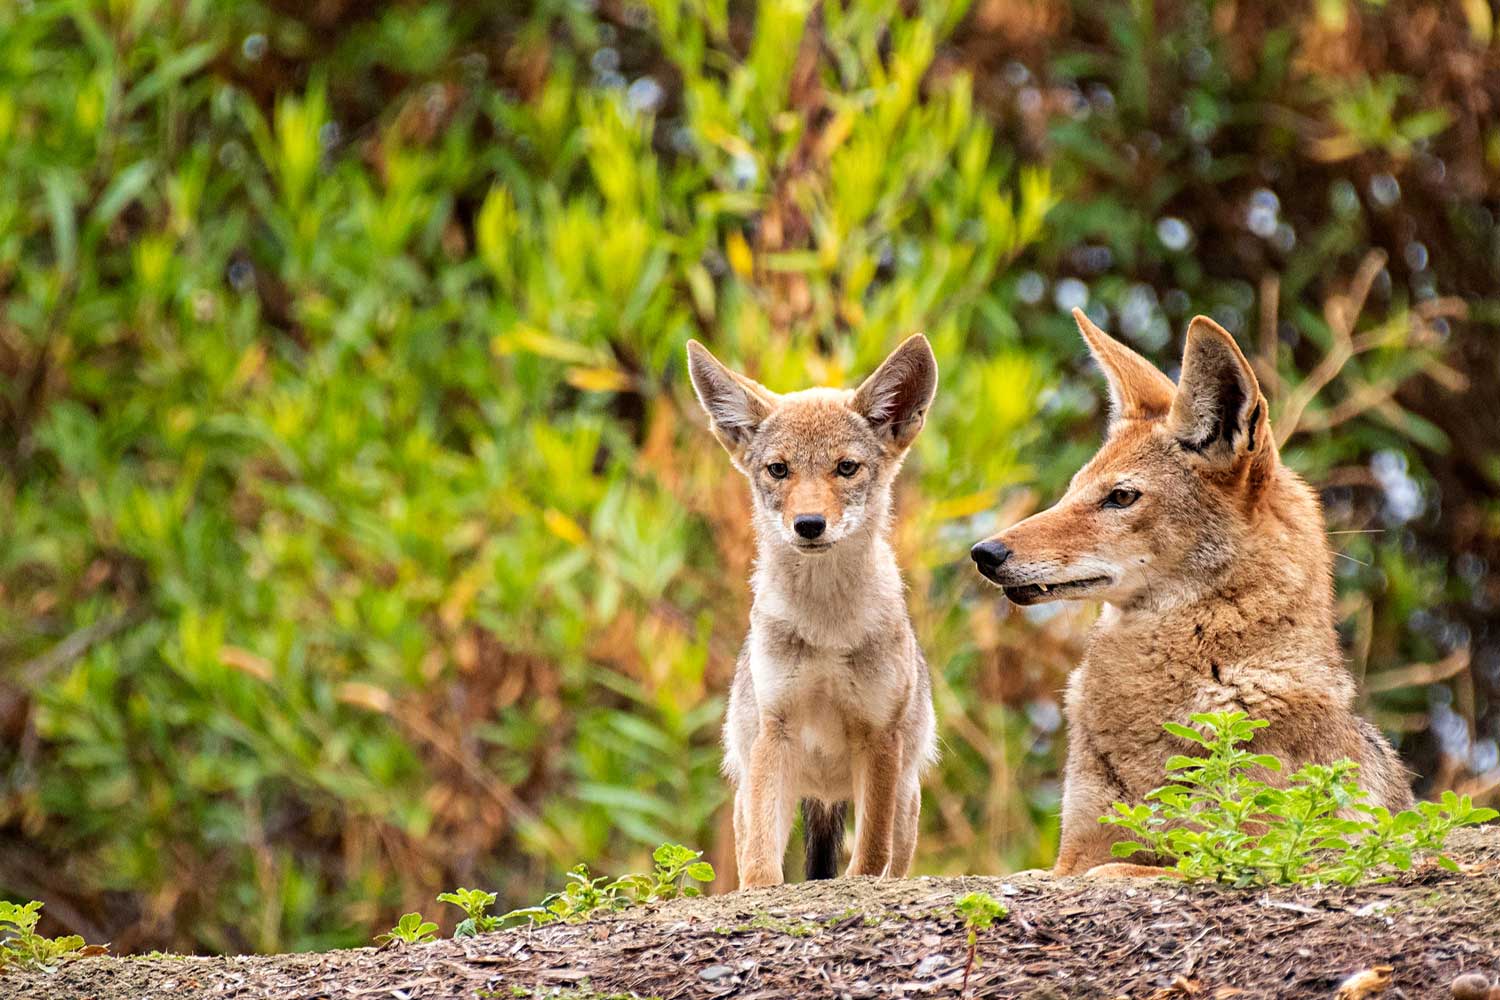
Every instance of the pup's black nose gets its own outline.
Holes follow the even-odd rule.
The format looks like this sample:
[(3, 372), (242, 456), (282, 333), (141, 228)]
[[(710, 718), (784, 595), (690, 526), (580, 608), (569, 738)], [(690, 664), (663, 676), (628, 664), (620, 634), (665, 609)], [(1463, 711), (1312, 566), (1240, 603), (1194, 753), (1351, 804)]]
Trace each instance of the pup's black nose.
[(796, 533), (805, 539), (815, 539), (822, 535), (826, 526), (826, 522), (823, 516), (806, 514), (794, 516), (793, 526)]
[(1011, 550), (1003, 543), (996, 539), (989, 539), (973, 545), (970, 554), (980, 572), (989, 575), (1003, 564), (1011, 554)]

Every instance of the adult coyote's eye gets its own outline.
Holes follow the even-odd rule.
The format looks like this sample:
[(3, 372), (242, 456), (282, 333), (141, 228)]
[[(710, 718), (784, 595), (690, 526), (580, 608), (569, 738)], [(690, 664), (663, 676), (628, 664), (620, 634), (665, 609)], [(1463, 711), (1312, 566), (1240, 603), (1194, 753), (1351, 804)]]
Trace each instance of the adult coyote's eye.
[(1127, 508), (1137, 501), (1141, 495), (1139, 491), (1122, 487), (1117, 487), (1111, 491), (1101, 505), (1103, 508), (1118, 509)]
[(785, 479), (789, 474), (789, 468), (784, 462), (774, 462), (767, 465), (767, 472), (775, 479)]
[(860, 469), (860, 464), (852, 460), (845, 459), (837, 463), (836, 470), (837, 474), (842, 477), (848, 478), (853, 476)]

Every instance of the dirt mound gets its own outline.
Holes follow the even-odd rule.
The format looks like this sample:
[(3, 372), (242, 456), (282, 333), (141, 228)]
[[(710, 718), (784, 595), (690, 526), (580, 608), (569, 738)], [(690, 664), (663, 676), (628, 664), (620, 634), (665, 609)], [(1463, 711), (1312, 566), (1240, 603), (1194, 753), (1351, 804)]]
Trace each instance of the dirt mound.
[(964, 893), (983, 890), (1008, 903), (1011, 916), (983, 935), (969, 985), (972, 996), (1032, 998), (1329, 997), (1347, 975), (1376, 966), (1392, 966), (1391, 997), (1447, 997), (1452, 978), (1467, 971), (1500, 977), (1500, 825), (1455, 836), (1451, 855), (1467, 867), (1461, 875), (1428, 866), (1386, 884), (1355, 889), (1246, 891), (1157, 880), (1058, 879), (1042, 875), (821, 882), (684, 901), (580, 924), (496, 933), (462, 941), (301, 955), (221, 958), (90, 958), (69, 962), (54, 974), (0, 974), (0, 999), (9, 1000), (149, 1000), (153, 998), (254, 998), (258, 1000), (424, 1000), (526, 996), (599, 997), (950, 997), (959, 995), (965, 964), (965, 931), (952, 905)]

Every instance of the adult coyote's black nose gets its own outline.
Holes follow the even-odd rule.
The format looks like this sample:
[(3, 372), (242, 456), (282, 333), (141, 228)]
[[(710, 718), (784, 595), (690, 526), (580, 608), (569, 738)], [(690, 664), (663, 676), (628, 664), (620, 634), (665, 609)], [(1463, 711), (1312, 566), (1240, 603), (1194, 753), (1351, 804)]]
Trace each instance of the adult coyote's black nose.
[(1011, 556), (1011, 550), (1002, 542), (997, 539), (989, 539), (978, 543), (971, 548), (971, 557), (980, 573), (993, 579), (996, 571)]
[(825, 518), (819, 515), (811, 515), (806, 514), (794, 516), (793, 527), (796, 533), (803, 538), (810, 540), (815, 539), (822, 535), (826, 526)]

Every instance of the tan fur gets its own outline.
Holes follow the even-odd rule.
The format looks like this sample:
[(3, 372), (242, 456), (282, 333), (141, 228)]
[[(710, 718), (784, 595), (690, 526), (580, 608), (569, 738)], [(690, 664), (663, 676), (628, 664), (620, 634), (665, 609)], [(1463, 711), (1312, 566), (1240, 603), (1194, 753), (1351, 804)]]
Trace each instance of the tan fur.
[[(915, 850), (922, 773), (935, 757), (935, 726), (927, 668), (908, 619), (902, 581), (889, 540), (893, 484), (906, 452), (921, 427), (936, 385), (936, 366), (925, 337), (908, 338), (858, 390), (812, 389), (781, 396), (724, 367), (696, 342), (689, 343), (690, 375), (716, 436), (751, 483), (757, 547), (750, 629), (733, 680), (724, 729), (724, 771), (735, 786), (734, 821), (741, 888), (782, 883), (783, 859), (798, 799), (855, 803), (856, 826), (849, 874), (903, 876)], [(794, 523), (800, 514), (824, 517), (826, 533), (812, 541), (798, 537)], [(859, 463), (852, 476), (837, 471), (843, 460)], [(771, 475), (772, 465), (786, 465), (784, 478)]]
[(1175, 875), (1176, 869), (1159, 866), (1116, 862), (1112, 862), (1091, 867), (1087, 872), (1087, 876), (1096, 878), (1100, 877), (1133, 878), (1170, 876)]
[[(1204, 316), (1190, 325), (1179, 385), (1075, 312), (1085, 338), (1111, 384), (1112, 418), (1107, 440), (1055, 506), (994, 537), (1011, 552), (985, 575), (1023, 603), (1092, 597), (1107, 603), (1091, 633), (1084, 660), (1068, 681), (1065, 704), (1070, 731), (1057, 873), (1079, 873), (1110, 862), (1115, 832), (1097, 821), (1115, 800), (1134, 802), (1163, 781), (1166, 758), (1193, 749), (1160, 729), (1165, 721), (1185, 721), (1191, 713), (1237, 709), (1272, 723), (1255, 737), (1254, 749), (1283, 758), (1282, 780), (1307, 762), (1356, 761), (1371, 802), (1399, 810), (1411, 802), (1407, 776), (1386, 740), (1353, 710), (1355, 687), (1344, 665), (1335, 630), (1331, 556), (1315, 491), (1279, 460), (1256, 377), (1230, 335)], [(1140, 492), (1124, 509), (1109, 506), (1112, 489)], [(1121, 864), (1099, 871), (1102, 875), (1154, 870)], [(1017, 589), (1046, 583), (1048, 591)]]

